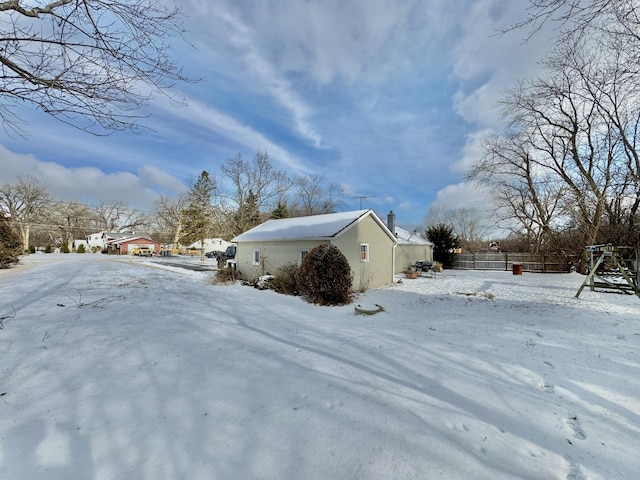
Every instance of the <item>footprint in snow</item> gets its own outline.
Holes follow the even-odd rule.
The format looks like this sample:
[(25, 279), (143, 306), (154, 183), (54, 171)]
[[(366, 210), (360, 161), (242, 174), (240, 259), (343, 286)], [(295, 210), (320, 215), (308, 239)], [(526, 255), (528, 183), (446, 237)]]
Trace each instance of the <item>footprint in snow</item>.
[(582, 474), (580, 466), (573, 461), (570, 457), (565, 457), (570, 466), (570, 470), (567, 475), (566, 480), (585, 480), (586, 477)]
[[(583, 430), (580, 422), (577, 415), (569, 414), (566, 419), (567, 424), (571, 430), (575, 439), (582, 440), (586, 439), (586, 435)], [(571, 440), (568, 440), (571, 445)]]

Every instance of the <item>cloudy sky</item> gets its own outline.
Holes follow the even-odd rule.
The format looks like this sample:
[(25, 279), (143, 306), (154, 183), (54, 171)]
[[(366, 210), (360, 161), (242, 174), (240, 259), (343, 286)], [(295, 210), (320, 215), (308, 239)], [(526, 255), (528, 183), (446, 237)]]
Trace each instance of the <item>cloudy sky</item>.
[(239, 154), (249, 160), (259, 151), (266, 151), (276, 168), (295, 174), (318, 174), (345, 187), (348, 199), (343, 209), (372, 208), (382, 214), (394, 209), (401, 225), (420, 225), (431, 206), (490, 208), (487, 197), (464, 182), (469, 164), (479, 157), (479, 143), (488, 130), (500, 127), (500, 114), (496, 106), (504, 89), (521, 77), (534, 75), (548, 46), (545, 34), (523, 43), (526, 31), (499, 36), (496, 31), (526, 17), (526, 1), (503, 0), (182, 0), (189, 43), (175, 44), (175, 54), (188, 76), (203, 79), (198, 83), (177, 85), (172, 92), (186, 104), (181, 107), (159, 96), (141, 113), (151, 115), (144, 123), (153, 130), (117, 133), (107, 137), (95, 137), (62, 124), (39, 112), (27, 109), (15, 111), (27, 121), (25, 139), (0, 130), (0, 184), (13, 183), (18, 176), (33, 175), (47, 184), (54, 198), (95, 203), (122, 200), (134, 208), (147, 211), (160, 194), (174, 195), (188, 186), (203, 169), (215, 175), (226, 160)]

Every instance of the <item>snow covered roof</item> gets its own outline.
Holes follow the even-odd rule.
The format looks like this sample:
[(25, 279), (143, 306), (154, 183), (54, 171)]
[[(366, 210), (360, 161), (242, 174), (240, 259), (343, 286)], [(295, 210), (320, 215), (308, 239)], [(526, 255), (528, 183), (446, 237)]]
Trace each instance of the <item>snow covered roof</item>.
[(433, 245), (431, 242), (417, 234), (408, 232), (408, 231), (399, 227), (395, 227), (395, 231), (396, 237), (398, 244), (413, 245)]
[(233, 242), (269, 241), (286, 240), (305, 240), (328, 239), (337, 237), (350, 226), (370, 214), (391, 236), (386, 227), (372, 209), (320, 215), (270, 220), (234, 238)]
[(143, 236), (129, 236), (131, 237), (126, 237), (110, 241), (109, 244), (114, 245), (131, 242), (137, 240), (141, 240), (146, 242), (150, 242), (158, 244), (160, 244), (160, 242), (158, 242), (147, 237)]

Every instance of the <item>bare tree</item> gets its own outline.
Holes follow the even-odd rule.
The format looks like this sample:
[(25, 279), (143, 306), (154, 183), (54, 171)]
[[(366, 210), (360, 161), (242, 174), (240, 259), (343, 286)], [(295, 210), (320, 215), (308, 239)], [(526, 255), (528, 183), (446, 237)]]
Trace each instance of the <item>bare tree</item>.
[(10, 217), (10, 221), (19, 233), (24, 251), (28, 250), (29, 246), (31, 224), (43, 219), (45, 213), (49, 207), (51, 202), (51, 198), (46, 186), (41, 183), (34, 177), (29, 176), (25, 177), (19, 177), (16, 185), (5, 184), (0, 189), (0, 210), (4, 211)]
[(483, 246), (487, 246), (491, 231), (495, 224), (495, 217), (494, 212), (489, 212), (475, 208), (461, 208), (453, 209), (441, 207), (431, 207), (425, 220), (427, 227), (426, 231), (431, 227), (439, 225), (445, 225), (452, 228), (452, 232), (457, 236), (459, 244), (466, 252), (476, 252), (482, 250)]
[(469, 179), (488, 188), (492, 193), (497, 206), (497, 220), (502, 227), (527, 239), (527, 244), (532, 251), (537, 252), (547, 248), (554, 249), (556, 232), (562, 227), (554, 223), (560, 223), (564, 218), (562, 207), (565, 186), (556, 176), (537, 166), (527, 145), (526, 139), (514, 134), (507, 133), (502, 136), (495, 135), (486, 140), (484, 146), (485, 154), (472, 168), (469, 173)]
[[(223, 179), (228, 186), (227, 191), (224, 196), (227, 202), (233, 206), (234, 211), (239, 212), (247, 209), (249, 198), (254, 203), (259, 212), (276, 207), (277, 202), (291, 188), (292, 180), (283, 172), (275, 169), (266, 153), (258, 152), (252, 162), (247, 162), (239, 155), (228, 160), (222, 167)], [(237, 215), (240, 222), (233, 225), (233, 236), (246, 231), (248, 224), (242, 221), (243, 215)]]
[(86, 205), (75, 202), (56, 202), (52, 204), (52, 208), (48, 216), (48, 224), (56, 226), (55, 230), (64, 244), (65, 242), (70, 252), (72, 248), (74, 240), (82, 238), (91, 233), (92, 213), (90, 209)]
[[(528, 17), (505, 31), (524, 28), (533, 36), (546, 24), (553, 24), (556, 29), (556, 53), (547, 64), (552, 72), (561, 72), (571, 78), (575, 87), (572, 94), (576, 103), (581, 100), (590, 105), (593, 110), (592, 132), (606, 132), (606, 141), (600, 136), (597, 157), (610, 159), (610, 167), (604, 176), (611, 176), (608, 189), (603, 191), (601, 229), (605, 240), (621, 244), (640, 242), (640, 157), (638, 153), (638, 135), (640, 124), (640, 11), (635, 0), (529, 0)], [(584, 232), (592, 227), (579, 221), (573, 225)], [(585, 211), (584, 204), (576, 203), (578, 213)], [(595, 204), (595, 211), (601, 208)], [(585, 185), (587, 192), (591, 186)]]
[(332, 213), (344, 203), (344, 189), (339, 185), (333, 182), (327, 185), (325, 177), (319, 174), (314, 174), (307, 176), (301, 176), (295, 179), (295, 191), (296, 199), (290, 209), (297, 216), (306, 216)]
[(3, 24), (0, 45), (0, 116), (4, 127), (22, 133), (19, 117), (15, 115), (15, 106), (31, 104), (59, 120), (80, 129), (96, 134), (103, 134), (136, 126), (141, 117), (138, 110), (156, 93), (163, 92), (177, 81), (189, 81), (169, 57), (169, 40), (182, 34), (183, 15), (179, 8), (168, 6), (167, 2), (148, 0), (58, 0), (42, 1), (0, 0), (0, 20)]
[(529, 34), (534, 36), (545, 24), (550, 22), (560, 26), (560, 34), (558, 38), (561, 43), (569, 37), (582, 37), (596, 33), (623, 35), (631, 42), (637, 44), (640, 39), (640, 13), (637, 8), (636, 2), (632, 0), (529, 0), (528, 17), (505, 29), (504, 32), (522, 28), (529, 29)]
[(162, 194), (159, 200), (155, 202), (154, 209), (154, 216), (162, 241), (176, 245), (178, 244), (182, 229), (184, 211), (188, 205), (188, 194), (181, 194), (175, 197), (169, 197)]
[[(625, 145), (626, 140), (610, 114), (604, 111), (606, 91), (621, 93), (622, 83), (616, 84), (607, 63), (602, 63), (598, 53), (590, 48), (588, 41), (566, 41), (545, 61), (546, 75), (535, 80), (522, 82), (509, 91), (503, 103), (505, 115), (510, 121), (510, 133), (489, 146), (485, 159), (476, 166), (476, 178), (491, 178), (494, 185), (511, 186), (511, 194), (504, 188), (497, 190), (505, 204), (516, 199), (516, 204), (509, 205), (512, 212), (523, 211), (522, 219), (529, 221), (533, 232), (537, 230), (553, 239), (552, 223), (580, 232), (573, 245), (576, 250), (602, 239), (601, 230), (605, 218), (612, 215), (615, 204), (612, 200), (624, 193), (624, 185), (629, 185), (629, 160), (634, 154)], [(632, 97), (618, 98), (620, 106), (630, 101)], [(626, 133), (632, 133), (638, 121), (631, 116), (633, 128)], [(520, 193), (523, 197), (519, 201), (516, 193)]]
[(97, 230), (102, 230), (110, 232), (123, 231), (134, 231), (141, 228), (147, 228), (149, 224), (149, 220), (146, 215), (142, 212), (131, 209), (125, 202), (120, 201), (110, 204), (104, 203), (91, 207), (94, 218), (94, 228)]

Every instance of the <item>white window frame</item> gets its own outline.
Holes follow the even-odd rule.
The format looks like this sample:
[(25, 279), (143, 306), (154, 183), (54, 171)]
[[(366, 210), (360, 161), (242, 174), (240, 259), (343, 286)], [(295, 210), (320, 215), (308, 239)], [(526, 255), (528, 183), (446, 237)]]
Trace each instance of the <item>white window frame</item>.
[[(360, 261), (363, 262), (369, 262), (370, 260), (370, 251), (369, 244), (367, 243), (361, 243), (360, 246)], [(364, 257), (363, 259), (363, 255), (364, 253)]]
[(252, 254), (252, 265), (260, 265), (262, 257), (261, 253), (261, 249), (257, 248), (254, 248)]
[(298, 265), (299, 267), (302, 263), (305, 257), (308, 253), (310, 249), (308, 248), (302, 248), (298, 250)]

